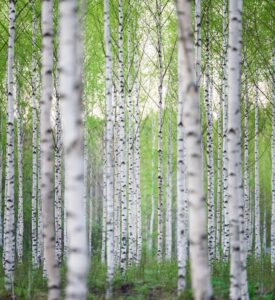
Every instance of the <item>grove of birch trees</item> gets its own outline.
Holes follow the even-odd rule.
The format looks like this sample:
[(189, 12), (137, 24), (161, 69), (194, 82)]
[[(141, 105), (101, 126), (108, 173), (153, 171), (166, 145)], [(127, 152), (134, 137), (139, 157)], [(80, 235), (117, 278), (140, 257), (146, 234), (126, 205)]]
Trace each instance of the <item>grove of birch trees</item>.
[(275, 43), (274, 32), (275, 6), (272, 0), (244, 0), (62, 0), (1, 0), (0, 17), (0, 258), (0, 299), (168, 299), (223, 300), (275, 299)]

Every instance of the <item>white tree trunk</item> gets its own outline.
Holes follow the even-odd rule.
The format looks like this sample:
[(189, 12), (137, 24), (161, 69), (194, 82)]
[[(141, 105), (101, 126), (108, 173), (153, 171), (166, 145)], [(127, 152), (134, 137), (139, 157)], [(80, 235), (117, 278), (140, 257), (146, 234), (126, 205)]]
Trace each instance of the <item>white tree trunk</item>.
[(105, 67), (106, 85), (105, 89), (106, 97), (106, 162), (106, 224), (107, 245), (106, 249), (107, 265), (107, 282), (108, 286), (106, 294), (106, 299), (111, 298), (112, 294), (112, 284), (114, 273), (114, 204), (114, 172), (113, 151), (114, 147), (113, 142), (113, 134), (114, 136), (113, 128), (114, 124), (112, 91), (113, 91), (112, 82), (112, 49), (111, 45), (110, 22), (109, 0), (104, 0), (104, 28), (105, 50)]
[[(191, 269), (193, 295), (195, 299), (211, 299), (212, 295), (212, 290), (210, 280), (210, 275), (208, 263), (206, 230), (205, 199), (203, 192), (203, 177), (201, 171), (201, 165), (202, 161), (201, 154), (201, 131), (199, 105), (199, 94), (195, 78), (194, 61), (192, 34), (192, 17), (191, 2), (187, 0), (182, 1), (178, 0), (177, 7), (179, 34), (178, 40), (180, 52), (182, 50), (182, 60), (179, 60), (179, 64), (180, 75), (183, 79), (183, 93), (185, 97), (185, 102), (182, 113), (183, 125), (185, 129), (184, 134), (184, 138), (186, 150), (186, 174), (188, 193), (189, 205), (189, 231), (190, 247)], [(181, 101), (181, 97), (179, 94), (179, 101)]]
[(52, 135), (51, 118), (51, 107), (53, 91), (52, 88), (53, 51), (53, 1), (49, 0), (49, 1), (44, 0), (42, 3), (42, 14), (41, 18), (42, 36), (42, 66), (41, 75), (42, 81), (41, 104), (41, 185), (42, 214), (43, 222), (44, 252), (48, 277), (48, 299), (58, 299), (60, 296), (60, 280), (58, 267), (56, 262), (55, 251), (54, 213), (54, 206), (52, 194), (53, 192), (52, 180), (53, 174), (53, 165), (52, 161), (53, 149)]
[[(55, 111), (56, 115), (55, 120), (56, 133), (55, 138), (56, 136), (55, 159), (55, 233), (56, 255), (57, 261), (60, 266), (62, 258), (62, 174), (61, 176), (62, 169), (62, 148), (61, 135), (62, 137), (61, 128), (60, 101), (58, 91), (56, 94), (56, 104)], [(57, 84), (58, 87), (58, 81)]]
[(121, 209), (120, 211), (121, 201), (121, 192), (120, 185), (121, 185), (119, 169), (120, 162), (119, 133), (119, 127), (120, 109), (118, 103), (117, 91), (118, 90), (114, 89), (114, 104), (113, 108), (114, 114), (114, 134), (113, 138), (114, 142), (114, 154), (115, 168), (114, 172), (115, 184), (114, 207), (114, 255), (115, 265), (119, 267), (120, 257), (120, 250), (121, 242), (120, 244), (121, 232), (121, 220), (120, 215)]
[(160, 263), (163, 257), (163, 198), (162, 192), (163, 178), (162, 162), (163, 158), (162, 149), (162, 123), (163, 117), (162, 119), (163, 107), (163, 72), (162, 41), (162, 17), (161, 19), (162, 9), (159, 0), (156, 0), (156, 9), (157, 17), (156, 21), (157, 33), (157, 47), (158, 63), (159, 71), (158, 94), (158, 98), (159, 96), (158, 103), (158, 233), (157, 254), (157, 258)]
[(221, 241), (221, 214), (222, 192), (222, 137), (223, 139), (222, 132), (222, 101), (221, 97), (219, 97), (218, 108), (218, 119), (217, 123), (218, 129), (217, 128), (218, 134), (218, 138), (217, 159), (217, 192), (216, 197), (217, 195), (216, 202), (216, 235), (215, 246), (216, 252), (215, 254), (217, 259), (220, 259)]
[(178, 75), (179, 79), (178, 84), (178, 92), (177, 125), (177, 252), (178, 274), (178, 280), (177, 287), (179, 295), (183, 291), (186, 285), (186, 281), (187, 247), (187, 239), (186, 216), (187, 212), (185, 209), (185, 204), (187, 201), (186, 181), (185, 170), (186, 166), (185, 161), (185, 151), (183, 119), (184, 93), (184, 79), (183, 75), (181, 71), (182, 65), (184, 64), (183, 55), (184, 48), (182, 43), (178, 43)]
[(215, 239), (215, 235), (214, 218), (215, 214), (214, 205), (214, 189), (213, 191), (214, 183), (214, 175), (213, 146), (213, 130), (212, 113), (212, 109), (210, 91), (210, 65), (209, 67), (210, 59), (210, 43), (209, 20), (209, 13), (207, 8), (206, 19), (206, 46), (205, 53), (206, 59), (206, 69), (205, 100), (206, 110), (207, 132), (207, 177), (208, 189), (207, 196), (208, 202), (207, 200), (208, 208), (208, 249), (209, 259), (212, 264), (214, 257)]
[(32, 31), (32, 75), (31, 83), (32, 93), (32, 262), (33, 268), (38, 268), (37, 245), (37, 241), (38, 237), (37, 230), (37, 106), (37, 102), (36, 95), (37, 97), (36, 73), (37, 61), (36, 63), (35, 55), (37, 23), (35, 12), (35, 4), (32, 0), (32, 11), (33, 15), (32, 26), (33, 26)]
[(241, 233), (241, 214), (243, 214), (243, 195), (241, 157), (241, 114), (240, 105), (241, 97), (240, 93), (241, 75), (241, 63), (242, 27), (242, 1), (238, 0), (230, 0), (229, 5), (229, 33), (228, 76), (228, 88), (229, 92), (228, 105), (228, 131), (227, 135), (228, 145), (228, 187), (229, 205), (230, 227), (230, 284), (230, 299), (241, 299), (242, 285), (242, 279), (241, 281), (242, 271), (241, 242), (241, 237), (244, 237)]
[(228, 258), (230, 245), (229, 240), (229, 219), (228, 196), (228, 152), (227, 145), (228, 123), (228, 106), (227, 83), (227, 54), (228, 40), (227, 36), (228, 14), (227, 10), (228, 4), (228, 0), (224, 0), (223, 5), (223, 50), (222, 65), (223, 63), (222, 70), (222, 90), (223, 112), (223, 154), (222, 158), (223, 162), (222, 164), (223, 168), (222, 178), (223, 186), (223, 200), (222, 223), (222, 238), (223, 258), (226, 259)]
[(245, 80), (245, 85), (244, 106), (245, 104), (244, 113), (244, 224), (245, 228), (244, 226), (245, 233), (244, 231), (244, 236), (246, 247), (246, 249), (249, 249), (250, 231), (250, 220), (249, 189), (249, 173), (248, 169), (249, 159), (248, 144), (249, 138), (248, 134), (248, 130), (249, 104), (249, 98), (248, 91), (249, 93), (248, 84), (248, 71), (247, 62), (246, 58), (244, 62)]
[(84, 155), (83, 151), (84, 143), (84, 138), (82, 113), (82, 43), (79, 30), (77, 12), (77, 0), (60, 2), (59, 6), (60, 28), (59, 41), (60, 91), (62, 123), (62, 128), (64, 151), (65, 181), (65, 190), (67, 223), (68, 246), (66, 299), (86, 299), (87, 293), (86, 279), (89, 266), (88, 251), (87, 228), (85, 220), (83, 217), (85, 213), (84, 206)]
[(38, 188), (37, 195), (37, 215), (38, 213), (37, 222), (37, 230), (38, 234), (37, 245), (37, 256), (40, 267), (42, 265), (44, 261), (43, 240), (43, 231), (42, 212), (42, 208), (41, 187), (41, 121), (40, 123), (41, 117), (41, 111), (40, 106), (39, 104), (38, 111), (39, 116), (38, 131), (38, 138), (37, 155), (38, 159), (37, 164), (37, 184)]
[(260, 195), (259, 176), (259, 164), (258, 135), (259, 134), (258, 130), (258, 126), (259, 102), (259, 94), (258, 89), (255, 85), (255, 139), (254, 149), (255, 161), (255, 256), (260, 259), (261, 253), (261, 247), (260, 226)]
[(106, 147), (106, 127), (104, 130), (103, 146), (104, 144), (103, 155), (103, 198), (102, 209), (103, 213), (102, 218), (102, 238), (101, 243), (102, 241), (101, 250), (101, 262), (103, 265), (106, 261), (106, 237), (107, 217), (107, 190), (106, 173), (107, 165), (106, 158), (107, 160)]
[(6, 290), (11, 290), (13, 285), (14, 275), (15, 242), (14, 227), (14, 86), (13, 82), (14, 64), (14, 53), (15, 25), (15, 0), (9, 0), (9, 28), (8, 51), (7, 83), (8, 89), (7, 118), (7, 146), (6, 185), (5, 209), (4, 214), (4, 240), (3, 261), (3, 265), (5, 276), (5, 286)]
[[(134, 85), (135, 87), (135, 105), (134, 109), (135, 123), (135, 146), (134, 151), (135, 151), (134, 155), (135, 163), (134, 165), (135, 169), (135, 182), (136, 212), (136, 218), (135, 216), (136, 222), (136, 239), (137, 237), (136, 262), (140, 264), (142, 252), (142, 222), (141, 217), (142, 219), (141, 210), (141, 202), (140, 179), (140, 142), (139, 107), (139, 93), (138, 76), (136, 76), (136, 80)], [(136, 68), (136, 72), (138, 72), (137, 56), (135, 60)]]
[(172, 254), (172, 111), (170, 108), (169, 116), (169, 120), (168, 141), (168, 149), (167, 170), (167, 180), (166, 201), (166, 236), (165, 240), (166, 244), (165, 258), (170, 261)]
[(121, 203), (121, 245), (120, 264), (121, 272), (124, 274), (126, 270), (127, 241), (127, 200), (126, 196), (127, 180), (126, 175), (127, 171), (126, 160), (126, 139), (125, 116), (125, 94), (124, 82), (123, 45), (123, 0), (119, 0), (119, 43), (118, 41), (119, 49), (119, 99), (120, 97), (119, 105), (120, 109), (119, 120), (119, 133), (120, 155), (120, 173), (119, 171), (120, 179)]
[(134, 236), (134, 227), (135, 225), (133, 212), (134, 212), (135, 199), (134, 173), (134, 133), (135, 135), (134, 128), (133, 120), (134, 118), (133, 113), (132, 90), (132, 85), (131, 62), (131, 36), (130, 29), (128, 29), (128, 237), (129, 241), (128, 252), (128, 264), (132, 265), (136, 256), (135, 251), (136, 253), (136, 247), (135, 243), (136, 239)]
[(23, 139), (22, 116), (21, 106), (20, 102), (21, 100), (20, 97), (19, 88), (18, 86), (17, 93), (17, 114), (18, 112), (17, 121), (17, 131), (18, 153), (18, 211), (16, 237), (16, 247), (18, 260), (21, 264), (22, 263), (23, 253), (23, 232), (24, 228), (23, 207)]

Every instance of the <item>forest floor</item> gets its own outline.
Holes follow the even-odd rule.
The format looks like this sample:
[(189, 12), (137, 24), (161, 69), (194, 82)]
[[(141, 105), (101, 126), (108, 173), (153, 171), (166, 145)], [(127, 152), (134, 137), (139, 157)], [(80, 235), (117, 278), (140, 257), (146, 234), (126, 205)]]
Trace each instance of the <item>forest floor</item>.
[[(190, 277), (189, 266), (187, 273), (187, 283), (186, 290), (181, 297), (177, 297), (176, 289), (177, 283), (177, 264), (175, 261), (158, 264), (154, 261), (148, 259), (143, 261), (139, 267), (133, 267), (129, 269), (124, 278), (117, 272), (114, 279), (113, 290), (113, 299), (120, 300), (146, 299), (151, 300), (167, 300), (172, 299), (185, 300), (192, 299), (192, 295)], [(47, 291), (46, 282), (43, 278), (41, 270), (31, 271), (26, 262), (17, 266), (15, 272), (14, 297), (7, 294), (4, 290), (4, 275), (2, 269), (0, 271), (0, 300), (6, 300), (11, 299), (22, 300), (26, 299), (43, 300), (47, 299)], [(248, 272), (249, 292), (251, 300), (261, 299), (268, 300), (275, 300), (275, 271), (271, 272), (270, 261), (270, 257), (263, 257), (260, 262), (256, 261), (252, 258), (248, 259)], [(104, 299), (105, 291), (106, 267), (100, 264), (98, 260), (94, 258), (88, 278), (89, 300), (94, 299)], [(215, 262), (212, 271), (212, 282), (215, 298), (217, 300), (225, 300), (229, 299), (229, 268), (228, 264), (220, 262)], [(63, 266), (61, 270), (62, 280), (62, 287), (66, 285), (65, 270)]]

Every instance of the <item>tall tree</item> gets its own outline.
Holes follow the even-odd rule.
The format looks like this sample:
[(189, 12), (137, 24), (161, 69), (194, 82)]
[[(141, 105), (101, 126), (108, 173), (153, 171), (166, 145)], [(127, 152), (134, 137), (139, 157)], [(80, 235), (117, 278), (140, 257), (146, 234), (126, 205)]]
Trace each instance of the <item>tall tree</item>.
[(222, 194), (223, 198), (222, 223), (222, 241), (223, 255), (224, 259), (227, 259), (229, 252), (229, 221), (228, 198), (228, 151), (227, 147), (228, 121), (228, 106), (227, 83), (227, 75), (228, 77), (227, 68), (227, 59), (228, 39), (227, 35), (228, 17), (228, 0), (223, 0), (223, 32), (222, 55), (222, 91), (223, 113), (223, 141), (222, 152), (223, 150), (222, 158), (223, 174), (222, 172), (223, 192)]
[(127, 171), (126, 160), (126, 148), (125, 150), (126, 142), (126, 138), (125, 115), (125, 103), (124, 70), (124, 66), (123, 59), (124, 61), (123, 40), (124, 33), (123, 26), (123, 0), (119, 0), (119, 41), (118, 43), (119, 49), (119, 105), (120, 114), (119, 123), (119, 133), (120, 155), (120, 170), (119, 174), (120, 178), (121, 204), (121, 245), (120, 264), (121, 272), (124, 274), (126, 270), (127, 241), (127, 200), (126, 196), (127, 180), (126, 175)]
[(65, 181), (65, 190), (67, 223), (68, 246), (66, 299), (86, 299), (87, 293), (86, 278), (89, 266), (88, 259), (88, 246), (86, 224), (84, 217), (84, 155), (83, 151), (84, 143), (84, 138), (82, 112), (82, 43), (77, 12), (77, 0), (60, 2), (59, 9), (60, 24), (59, 43), (60, 96), (61, 102), (62, 127), (64, 151)]
[(106, 167), (106, 219), (107, 227), (106, 225), (107, 237), (107, 246), (106, 250), (107, 258), (107, 282), (108, 286), (106, 298), (111, 298), (112, 294), (112, 284), (114, 273), (114, 198), (114, 180), (113, 176), (114, 172), (113, 157), (113, 115), (112, 82), (112, 53), (111, 44), (110, 23), (109, 0), (104, 0), (104, 30), (105, 52), (105, 72), (106, 80), (105, 84), (106, 102)]
[(42, 31), (42, 62), (41, 77), (42, 81), (41, 102), (41, 155), (41, 190), (42, 210), (43, 226), (44, 248), (44, 253), (48, 278), (48, 299), (58, 299), (60, 296), (60, 280), (58, 267), (56, 262), (55, 249), (54, 213), (53, 192), (53, 186), (52, 182), (53, 176), (53, 143), (52, 139), (51, 114), (52, 97), (53, 93), (52, 85), (53, 55), (53, 0), (42, 0), (42, 7), (41, 25)]
[(183, 93), (185, 97), (185, 104), (183, 107), (183, 124), (185, 128), (184, 136), (186, 151), (186, 176), (188, 192), (188, 199), (190, 204), (189, 209), (189, 230), (190, 248), (191, 270), (193, 294), (195, 299), (212, 299), (212, 290), (210, 280), (207, 251), (207, 243), (205, 227), (206, 225), (205, 206), (204, 204), (205, 198), (203, 194), (203, 180), (201, 170), (201, 165), (202, 161), (201, 154), (201, 132), (199, 106), (199, 94), (196, 83), (194, 65), (194, 44), (192, 38), (192, 15), (191, 2), (187, 0), (182, 1), (178, 0), (177, 3), (178, 27), (178, 38), (179, 48), (183, 55), (179, 67), (180, 75), (183, 79)]
[(60, 266), (62, 258), (62, 173), (62, 148), (61, 135), (62, 137), (61, 128), (61, 124), (60, 103), (60, 99), (58, 91), (58, 81), (56, 85), (55, 121), (55, 142), (56, 140), (55, 147), (55, 238), (56, 254), (57, 262)]
[(17, 146), (18, 154), (18, 206), (17, 219), (16, 242), (16, 247), (18, 260), (21, 264), (22, 263), (23, 253), (23, 233), (24, 229), (23, 206), (23, 129), (21, 101), (20, 96), (21, 98), (19, 85), (18, 83), (17, 90), (17, 138), (18, 148)]
[(32, 63), (32, 76), (31, 80), (32, 98), (32, 264), (35, 269), (38, 265), (37, 248), (37, 241), (38, 237), (37, 232), (37, 106), (37, 98), (36, 100), (37, 94), (37, 90), (36, 85), (37, 87), (36, 79), (37, 81), (36, 70), (37, 64), (35, 51), (37, 35), (37, 21), (35, 7), (35, 1), (33, 0), (32, 3)]
[(241, 68), (242, 60), (241, 56), (242, 36), (242, 1), (236, 0), (230, 0), (229, 5), (229, 22), (228, 65), (228, 89), (229, 93), (228, 100), (228, 131), (227, 135), (228, 147), (228, 188), (229, 206), (230, 228), (230, 299), (241, 299), (242, 287), (241, 279), (242, 275), (241, 241), (241, 225), (243, 214), (243, 195), (242, 176), (241, 143), (241, 136), (240, 132), (241, 126), (241, 112), (240, 105), (241, 97), (240, 93), (241, 73)]
[[(182, 43), (178, 43), (178, 96), (177, 119), (177, 252), (178, 274), (178, 280), (177, 287), (179, 295), (183, 291), (186, 285), (186, 278), (187, 250), (187, 236), (186, 219), (187, 211), (185, 210), (186, 206), (185, 203), (187, 202), (186, 179), (185, 168), (186, 170), (185, 157), (184, 128), (183, 118), (184, 96), (184, 78), (181, 69), (184, 63), (183, 56), (183, 47)], [(181, 36), (181, 32), (179, 30), (179, 37)]]
[(12, 288), (14, 276), (15, 241), (14, 228), (14, 82), (13, 84), (14, 76), (14, 52), (15, 30), (15, 0), (9, 0), (9, 28), (8, 51), (7, 85), (8, 90), (7, 117), (7, 144), (6, 185), (6, 190), (4, 218), (4, 239), (3, 262), (3, 266), (5, 274), (5, 288), (10, 291)]
[(172, 111), (170, 108), (169, 116), (169, 120), (168, 141), (168, 146), (167, 171), (167, 181), (166, 202), (166, 236), (165, 240), (166, 244), (165, 250), (166, 248), (165, 255), (166, 259), (171, 259), (172, 251)]
[(163, 194), (162, 196), (163, 190), (163, 169), (162, 165), (163, 157), (162, 141), (163, 135), (163, 116), (162, 118), (163, 110), (163, 56), (162, 49), (163, 51), (162, 38), (162, 14), (163, 10), (161, 6), (160, 0), (156, 0), (156, 12), (157, 16), (156, 20), (157, 34), (157, 49), (159, 74), (158, 91), (158, 230), (157, 257), (158, 261), (161, 261), (163, 256)]
[(205, 100), (206, 110), (207, 132), (207, 178), (208, 190), (207, 194), (208, 212), (208, 250), (210, 262), (212, 262), (214, 258), (215, 234), (214, 222), (215, 218), (214, 201), (214, 177), (213, 175), (214, 171), (213, 148), (213, 128), (211, 95), (210, 94), (210, 43), (209, 20), (209, 6), (206, 13), (206, 38), (205, 61), (206, 65), (205, 70), (206, 81), (205, 86)]

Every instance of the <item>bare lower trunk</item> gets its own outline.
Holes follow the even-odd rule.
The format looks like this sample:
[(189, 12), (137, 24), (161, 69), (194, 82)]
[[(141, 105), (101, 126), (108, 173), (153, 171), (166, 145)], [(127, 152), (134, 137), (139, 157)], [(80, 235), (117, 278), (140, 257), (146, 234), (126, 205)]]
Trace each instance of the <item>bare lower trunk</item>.
[(56, 262), (55, 249), (54, 213), (53, 184), (52, 185), (53, 173), (53, 145), (52, 138), (51, 115), (51, 107), (53, 90), (52, 89), (53, 50), (53, 2), (50, 0), (42, 0), (42, 18), (41, 22), (42, 30), (42, 68), (41, 72), (42, 82), (41, 107), (41, 188), (42, 210), (43, 226), (44, 248), (44, 254), (46, 262), (46, 266), (48, 277), (48, 299), (58, 299), (60, 296), (60, 280), (58, 267)]
[[(180, 77), (184, 78), (183, 83), (183, 93), (185, 97), (185, 103), (183, 107), (183, 125), (185, 129), (184, 134), (184, 140), (186, 148), (186, 173), (189, 204), (189, 229), (190, 249), (191, 267), (192, 285), (194, 298), (198, 300), (203, 299), (211, 299), (212, 295), (212, 290), (210, 280), (210, 275), (208, 263), (207, 247), (206, 230), (205, 231), (206, 221), (205, 208), (204, 204), (205, 198), (203, 194), (203, 180), (201, 170), (202, 159), (201, 154), (201, 131), (199, 105), (199, 96), (195, 76), (193, 52), (194, 45), (192, 38), (192, 17), (191, 2), (187, 0), (181, 1), (177, 0), (178, 27), (179, 34), (178, 38), (179, 48), (182, 53), (182, 59), (179, 63)], [(179, 101), (181, 101), (180, 94)]]

